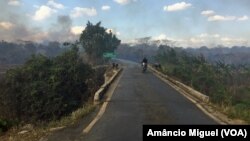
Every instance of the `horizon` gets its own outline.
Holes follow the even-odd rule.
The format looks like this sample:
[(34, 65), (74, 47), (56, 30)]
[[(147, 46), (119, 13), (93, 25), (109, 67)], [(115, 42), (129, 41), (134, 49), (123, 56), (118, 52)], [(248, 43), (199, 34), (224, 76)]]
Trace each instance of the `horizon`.
[(175, 46), (190, 47), (200, 47), (205, 46), (210, 47), (223, 46), (227, 47), (240, 46), (250, 46), (250, 29), (249, 20), (250, 10), (248, 7), (250, 1), (246, 0), (237, 1), (233, 0), (206, 1), (188, 0), (171, 0), (167, 1), (157, 0), (112, 0), (108, 1), (94, 0), (85, 0), (87, 1), (73, 0), (69, 1), (65, 0), (36, 0), (32, 1), (24, 0), (2, 0), (0, 4), (2, 11), (0, 15), (0, 40), (11, 41), (24, 40), (36, 42), (53, 41), (63, 42), (76, 40), (84, 29), (88, 21), (94, 24), (101, 21), (103, 26), (114, 33), (124, 43), (130, 43), (142, 38), (148, 37), (152, 41), (168, 41)]

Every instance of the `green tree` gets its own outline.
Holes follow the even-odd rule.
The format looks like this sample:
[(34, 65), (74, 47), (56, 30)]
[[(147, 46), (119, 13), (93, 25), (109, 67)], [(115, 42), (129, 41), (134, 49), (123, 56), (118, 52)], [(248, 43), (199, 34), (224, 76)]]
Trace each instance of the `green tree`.
[(89, 81), (93, 80), (96, 73), (88, 64), (84, 64), (79, 56), (78, 48), (75, 45), (73, 48), (54, 58), (48, 58), (42, 55), (35, 55), (22, 66), (18, 68), (7, 71), (6, 75), (2, 83), (0, 83), (0, 119), (8, 119), (16, 121), (32, 122), (53, 120), (61, 118), (61, 117), (70, 113), (84, 104), (92, 94), (89, 91), (90, 88)]
[(80, 44), (82, 45), (85, 50), (85, 51), (88, 56), (90, 63), (97, 63), (101, 60), (102, 60), (103, 53), (108, 52), (114, 52), (114, 51), (118, 46), (120, 44), (120, 40), (110, 31), (108, 32), (106, 31), (108, 30), (101, 26), (101, 22), (96, 23), (98, 24), (93, 25), (92, 23), (88, 22), (86, 27), (85, 29), (80, 36)]

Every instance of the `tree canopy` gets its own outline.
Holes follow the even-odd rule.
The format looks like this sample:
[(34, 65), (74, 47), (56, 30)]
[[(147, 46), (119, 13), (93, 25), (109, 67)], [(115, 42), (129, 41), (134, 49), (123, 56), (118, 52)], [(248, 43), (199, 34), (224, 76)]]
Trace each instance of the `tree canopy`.
[(89, 22), (88, 22), (85, 29), (80, 36), (80, 43), (83, 47), (90, 60), (96, 63), (96, 61), (102, 59), (103, 53), (108, 52), (114, 52), (115, 49), (119, 46), (120, 42), (120, 40), (116, 37), (117, 36), (110, 31), (107, 31), (107, 29), (101, 26), (101, 22), (99, 22), (96, 24), (95, 25)]

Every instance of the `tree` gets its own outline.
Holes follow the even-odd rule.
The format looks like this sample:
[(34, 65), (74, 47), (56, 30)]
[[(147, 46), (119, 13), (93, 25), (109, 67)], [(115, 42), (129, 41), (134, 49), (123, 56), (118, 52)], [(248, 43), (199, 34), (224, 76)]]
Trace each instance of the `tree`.
[(114, 52), (114, 51), (118, 46), (120, 44), (120, 40), (110, 31), (106, 32), (108, 31), (103, 27), (101, 26), (101, 22), (99, 22), (95, 25), (91, 24), (93, 23), (88, 22), (86, 27), (85, 29), (80, 36), (80, 43), (85, 50), (85, 51), (89, 58), (92, 64), (93, 63), (98, 63), (98, 61), (102, 60), (103, 53), (108, 52)]
[[(46, 121), (58, 119), (69, 114), (87, 102), (91, 95), (90, 90), (92, 87), (88, 84), (92, 81), (97, 82), (95, 77), (96, 73), (88, 64), (83, 63), (79, 55), (78, 49), (75, 45), (69, 50), (58, 56), (53, 58), (49, 58), (42, 55), (34, 55), (23, 65), (14, 69), (8, 70), (4, 78), (0, 83), (0, 119), (5, 119), (24, 122), (35, 123), (38, 121)], [(99, 86), (101, 85), (96, 83), (94, 84)], [(1, 120), (0, 122), (0, 129), (1, 127)]]

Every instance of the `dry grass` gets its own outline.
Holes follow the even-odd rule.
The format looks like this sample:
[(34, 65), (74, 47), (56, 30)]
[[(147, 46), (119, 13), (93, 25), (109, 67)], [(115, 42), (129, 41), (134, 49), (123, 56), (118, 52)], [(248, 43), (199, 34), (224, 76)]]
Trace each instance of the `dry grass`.
[(19, 128), (13, 128), (11, 129), (6, 133), (2, 136), (0, 138), (1, 141), (38, 141), (44, 136), (51, 134), (52, 131), (59, 129), (61, 129), (67, 126), (74, 124), (78, 121), (83, 118), (88, 114), (93, 111), (97, 107), (91, 103), (89, 103), (84, 106), (71, 113), (69, 116), (64, 117), (60, 120), (57, 121), (53, 121), (47, 124), (39, 125), (41, 126), (34, 127), (34, 129), (24, 134), (17, 134), (21, 131), (23, 131)]

